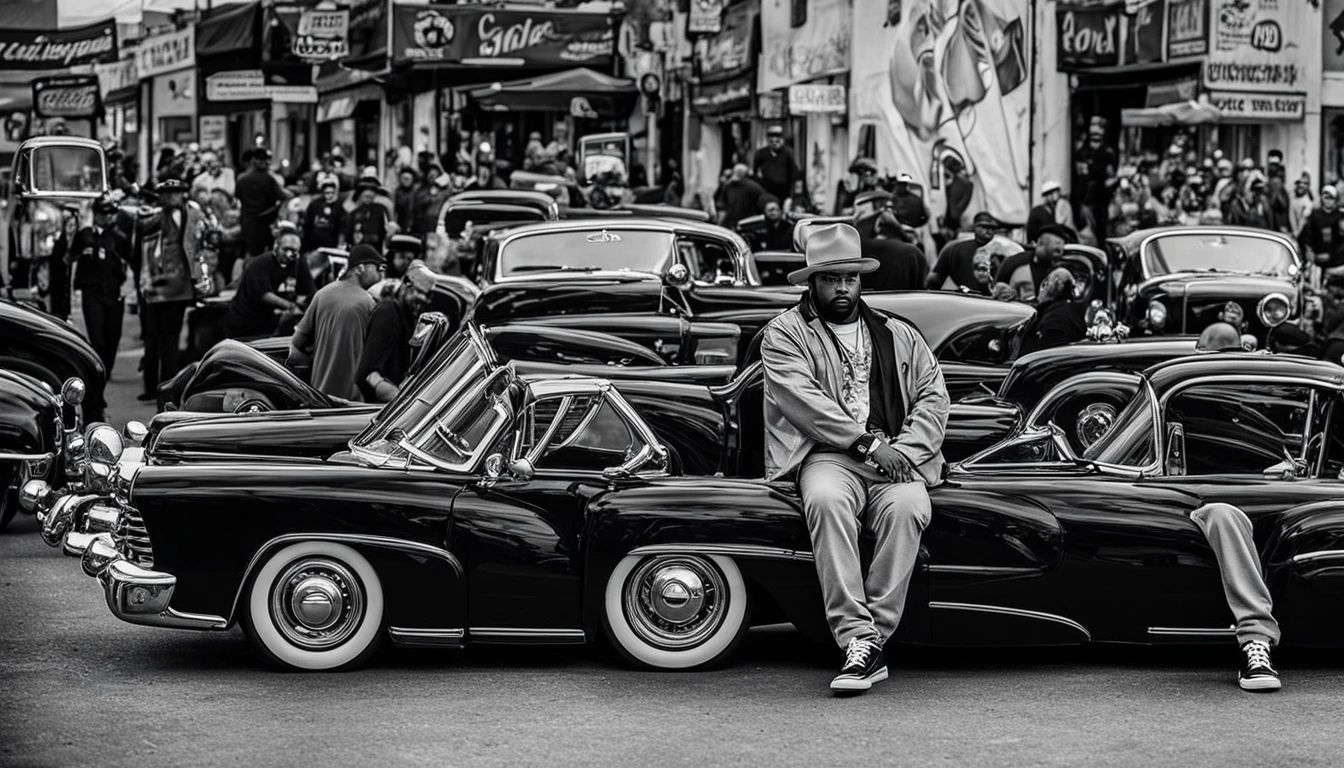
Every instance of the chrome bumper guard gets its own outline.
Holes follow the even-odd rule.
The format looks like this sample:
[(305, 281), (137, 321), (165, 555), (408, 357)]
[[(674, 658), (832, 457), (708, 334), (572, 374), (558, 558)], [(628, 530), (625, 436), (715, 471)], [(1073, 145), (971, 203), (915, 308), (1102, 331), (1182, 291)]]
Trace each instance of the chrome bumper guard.
[(85, 552), (83, 562), (86, 573), (92, 568), (103, 587), (107, 604), (114, 616), (128, 623), (158, 627), (201, 630), (224, 630), (228, 623), (223, 617), (179, 612), (169, 606), (176, 584), (176, 576), (140, 567), (126, 560), (113, 550), (109, 552), (101, 547), (105, 542), (110, 548), (110, 538), (103, 539), (104, 534), (98, 534)]

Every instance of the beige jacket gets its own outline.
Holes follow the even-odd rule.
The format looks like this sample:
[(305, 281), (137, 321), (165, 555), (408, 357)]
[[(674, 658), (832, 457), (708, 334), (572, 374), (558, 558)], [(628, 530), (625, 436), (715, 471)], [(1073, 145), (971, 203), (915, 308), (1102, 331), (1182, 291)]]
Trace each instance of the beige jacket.
[[(844, 367), (819, 318), (806, 319), (798, 306), (777, 316), (763, 331), (762, 356), (764, 371), (765, 469), (767, 479), (777, 479), (792, 473), (818, 444), (846, 452), (866, 431), (840, 406)], [(950, 403), (940, 366), (922, 336), (908, 324), (889, 316), (880, 315), (892, 338), (906, 420), (892, 445), (912, 463), (928, 487), (941, 482), (945, 462), (941, 453)]]

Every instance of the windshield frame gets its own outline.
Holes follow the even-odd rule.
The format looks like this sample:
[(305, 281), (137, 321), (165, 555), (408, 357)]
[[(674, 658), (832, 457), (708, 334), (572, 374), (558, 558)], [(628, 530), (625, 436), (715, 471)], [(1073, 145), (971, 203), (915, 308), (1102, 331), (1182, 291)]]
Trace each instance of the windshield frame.
[[(53, 144), (44, 143), (26, 148), (21, 154), (25, 155), (23, 173), (27, 177), (23, 179), (24, 196), (31, 198), (97, 199), (107, 191), (107, 176), (106, 157), (101, 148), (79, 144)], [(101, 188), (94, 190), (71, 190), (39, 189), (36, 183), (37, 164), (36, 159), (40, 153), (58, 152), (67, 150), (75, 150), (96, 155), (98, 168), (100, 175)]]
[[(1141, 381), (1140, 388), (1120, 412), (1114, 425), (1100, 438), (1083, 452), (1080, 459), (1101, 469), (1108, 469), (1131, 472), (1138, 471), (1142, 477), (1159, 473), (1163, 465), (1163, 411), (1149, 378), (1145, 375), (1140, 377)], [(1149, 442), (1153, 449), (1152, 462), (1146, 465), (1138, 466), (1103, 461), (1096, 457), (1112, 444), (1125, 429), (1127, 424), (1140, 416), (1129, 415), (1130, 409), (1138, 400), (1142, 397), (1152, 420), (1147, 430)]]
[(1221, 228), (1193, 228), (1183, 231), (1167, 231), (1155, 233), (1146, 237), (1140, 242), (1137, 253), (1141, 276), (1145, 280), (1167, 277), (1179, 274), (1199, 273), (1199, 270), (1181, 270), (1165, 272), (1155, 271), (1153, 247), (1159, 240), (1180, 238), (1203, 237), (1242, 238), (1272, 242), (1285, 250), (1290, 260), (1287, 276), (1277, 273), (1272, 275), (1229, 269), (1223, 272), (1230, 274), (1261, 275), (1261, 276), (1292, 281), (1299, 279), (1302, 273), (1302, 262), (1301, 255), (1291, 241), (1268, 232), (1247, 231)]

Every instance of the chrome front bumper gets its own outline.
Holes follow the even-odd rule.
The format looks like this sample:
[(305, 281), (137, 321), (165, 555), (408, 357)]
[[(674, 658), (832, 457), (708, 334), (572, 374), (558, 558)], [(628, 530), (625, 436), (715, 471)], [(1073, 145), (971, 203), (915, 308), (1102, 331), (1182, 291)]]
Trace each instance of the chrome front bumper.
[[(179, 612), (169, 606), (176, 584), (176, 577), (167, 573), (146, 569), (122, 559), (113, 559), (96, 574), (103, 587), (108, 606), (114, 616), (129, 623), (149, 626), (201, 630), (225, 630), (228, 622), (223, 617)], [(90, 556), (98, 545), (97, 541), (86, 551), (83, 562), (87, 573), (91, 565), (97, 566), (101, 558), (97, 555)]]

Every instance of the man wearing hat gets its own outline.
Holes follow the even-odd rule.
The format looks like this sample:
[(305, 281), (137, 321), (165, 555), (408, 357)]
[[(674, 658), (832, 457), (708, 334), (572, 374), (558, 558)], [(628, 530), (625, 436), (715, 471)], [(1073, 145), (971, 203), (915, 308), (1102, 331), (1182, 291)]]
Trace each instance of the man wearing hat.
[(344, 228), (345, 211), (339, 200), (339, 180), (334, 174), (323, 172), (316, 174), (316, 182), (319, 193), (309, 204), (304, 213), (302, 235), (304, 251), (310, 252), (322, 247), (333, 248), (339, 247)]
[(346, 269), (341, 278), (320, 289), (314, 296), (307, 310), (299, 321), (292, 336), (289, 354), (291, 359), (311, 359), (312, 367), (311, 385), (326, 394), (346, 399), (361, 400), (360, 392), (355, 383), (356, 373), (363, 352), (366, 330), (375, 302), (367, 290), (379, 281), (384, 270), (383, 256), (369, 245), (357, 245), (351, 250)]
[(239, 224), (241, 238), (245, 242), (249, 258), (264, 253), (272, 244), (271, 227), (276, 220), (282, 204), (292, 196), (269, 171), (272, 155), (266, 147), (259, 147), (251, 151), (249, 158), (250, 169), (238, 177), (235, 183), (236, 195), (240, 208)]
[(199, 265), (201, 243), (195, 235), (200, 231), (204, 212), (198, 205), (186, 202), (187, 185), (183, 181), (170, 178), (159, 183), (154, 190), (160, 206), (139, 221), (137, 236), (142, 264), (140, 271), (140, 287), (145, 304), (143, 335), (145, 355), (142, 367), (144, 390), (139, 399), (150, 402), (157, 399), (158, 385), (176, 374), (180, 335), (186, 310), (195, 298), (193, 265)]
[(1036, 243), (1042, 229), (1047, 226), (1060, 223), (1057, 218), (1058, 204), (1062, 194), (1061, 188), (1058, 182), (1051, 180), (1047, 180), (1042, 185), (1043, 202), (1030, 210), (1026, 226), (1026, 236), (1028, 244)]
[(928, 209), (922, 197), (914, 192), (911, 188), (913, 177), (907, 173), (900, 173), (897, 178), (890, 205), (898, 221), (904, 226), (917, 229), (928, 223), (929, 217)]
[(356, 373), (356, 382), (366, 402), (389, 402), (395, 398), (411, 363), (411, 340), (420, 314), (428, 303), (436, 281), (435, 275), (422, 261), (416, 260), (409, 265), (398, 290), (379, 301), (370, 316), (364, 346)]
[(376, 302), (393, 293), (399, 286), (411, 263), (424, 256), (424, 247), (420, 238), (411, 235), (400, 234), (391, 236), (384, 260), (385, 267), (382, 279), (367, 290)]
[(76, 235), (73, 253), (77, 260), (74, 284), (81, 291), (83, 312), (88, 340), (102, 361), (109, 379), (113, 369), (122, 332), (124, 309), (121, 288), (126, 276), (126, 269), (132, 262), (131, 241), (115, 226), (120, 207), (108, 194), (93, 203), (93, 225), (83, 229)]
[(369, 245), (380, 250), (388, 234), (390, 216), (388, 209), (376, 200), (382, 190), (376, 178), (364, 177), (357, 182), (355, 192), (355, 207), (346, 219), (344, 236), (347, 246), (351, 247), (362, 244)]
[(303, 313), (305, 304), (316, 292), (311, 271), (301, 257), (301, 238), (297, 232), (286, 230), (279, 233), (273, 250), (253, 258), (246, 267), (225, 319), (225, 329), (229, 338), (244, 338), (274, 335), (283, 321), (295, 321)]
[[(792, 283), (809, 287), (797, 306), (779, 315), (763, 330), (765, 469), (769, 480), (797, 476), (829, 625), (846, 657), (841, 672), (830, 684), (835, 693), (859, 692), (888, 677), (883, 645), (897, 631), (922, 533), (932, 515), (927, 488), (941, 482), (944, 466), (941, 450), (950, 402), (939, 365), (918, 331), (898, 319), (872, 311), (860, 298), (861, 276), (878, 268), (876, 260), (862, 258), (859, 233), (846, 223), (816, 228), (806, 239), (806, 266), (788, 275)], [(861, 566), (858, 541), (861, 528), (877, 539), (867, 579)]]
[(1321, 188), (1321, 203), (1308, 217), (1299, 237), (1299, 241), (1305, 253), (1313, 253), (1315, 263), (1327, 271), (1344, 266), (1344, 213), (1339, 209), (1337, 188), (1333, 185), (1326, 185)]
[(775, 124), (768, 127), (766, 146), (760, 148), (753, 154), (752, 169), (764, 190), (780, 200), (787, 199), (790, 195), (795, 181), (801, 179), (802, 175), (791, 148), (785, 145), (783, 126)]
[[(941, 290), (947, 280), (951, 279), (956, 288), (968, 290), (975, 293), (990, 293), (985, 287), (985, 280), (976, 277), (975, 253), (991, 242), (999, 232), (1000, 224), (994, 216), (986, 211), (981, 211), (973, 218), (973, 238), (954, 241), (943, 248), (929, 275), (926, 287), (931, 290)], [(992, 278), (998, 266), (994, 264), (987, 277)]]
[(1233, 199), (1228, 214), (1227, 223), (1231, 225), (1251, 227), (1270, 230), (1274, 229), (1271, 223), (1271, 213), (1266, 198), (1266, 181), (1264, 176), (1259, 170), (1249, 170), (1244, 178), (1242, 193)]

